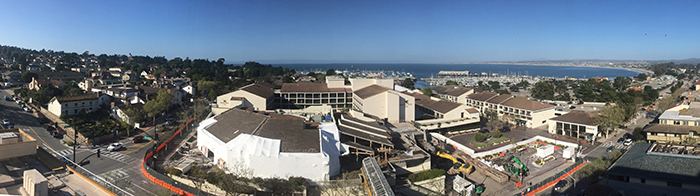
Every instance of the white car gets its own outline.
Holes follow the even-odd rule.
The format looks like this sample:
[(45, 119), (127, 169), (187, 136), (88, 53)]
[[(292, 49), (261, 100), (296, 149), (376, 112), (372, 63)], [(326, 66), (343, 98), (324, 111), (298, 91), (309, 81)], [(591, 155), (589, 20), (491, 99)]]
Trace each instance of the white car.
[(3, 119), (3, 125), (10, 125), (11, 124), (9, 120), (10, 119)]
[(623, 145), (628, 146), (632, 144), (632, 139), (626, 139), (623, 144)]
[(27, 112), (31, 111), (30, 110), (28, 107), (24, 107), (23, 110)]
[(118, 143), (114, 143), (110, 144), (110, 146), (106, 149), (109, 151), (116, 151), (122, 148), (123, 146), (123, 144), (116, 142)]

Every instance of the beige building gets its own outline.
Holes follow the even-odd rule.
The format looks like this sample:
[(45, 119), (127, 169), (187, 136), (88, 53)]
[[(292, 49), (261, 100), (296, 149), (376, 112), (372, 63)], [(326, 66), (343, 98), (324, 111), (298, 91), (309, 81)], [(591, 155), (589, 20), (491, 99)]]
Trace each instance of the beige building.
[(278, 95), (276, 98), (276, 105), (282, 109), (299, 109), (306, 108), (310, 106), (318, 106), (326, 104), (330, 106), (334, 109), (343, 109), (351, 106), (352, 89), (341, 87), (331, 88), (329, 84), (325, 83), (284, 83), (281, 88), (274, 93)]
[(240, 107), (253, 108), (258, 111), (262, 111), (270, 109), (274, 109), (274, 90), (272, 85), (267, 83), (255, 83), (240, 88), (237, 90), (217, 97), (217, 104), (218, 108), (225, 110), (236, 107)]
[(647, 135), (647, 140), (650, 142), (675, 143), (696, 143), (700, 142), (700, 136), (696, 135), (700, 132), (700, 104), (697, 102), (687, 102), (678, 105), (667, 110), (658, 117), (659, 121), (659, 125), (654, 125), (647, 127), (644, 131)]
[(82, 113), (87, 113), (94, 112), (98, 110), (103, 101), (107, 101), (105, 97), (98, 97), (98, 94), (89, 94), (74, 96), (69, 96), (53, 97), (50, 101), (48, 105), (48, 110), (55, 115), (60, 116), (63, 114), (68, 115), (74, 115)]
[(467, 96), (476, 92), (481, 92), (481, 90), (476, 88), (468, 88), (462, 87), (455, 85), (446, 85), (444, 86), (436, 86), (431, 88), (434, 93), (439, 97), (443, 99), (462, 104), (466, 104), (466, 100)]
[(472, 107), (462, 104), (424, 95), (419, 93), (414, 93), (412, 94), (415, 98), (416, 106), (416, 116), (417, 118), (416, 122), (420, 125), (422, 129), (429, 130), (453, 127), (476, 123), (480, 123), (479, 111)]
[(581, 111), (573, 111), (566, 114), (553, 118), (548, 121), (548, 133), (562, 135), (580, 139), (583, 140), (595, 140), (599, 130), (597, 125), (594, 121), (594, 114)]
[(34, 90), (38, 91), (41, 89), (42, 85), (52, 85), (57, 88), (60, 88), (64, 86), (65, 84), (64, 82), (56, 80), (44, 79), (40, 79), (32, 78), (32, 80), (31, 82), (27, 84), (28, 89), (30, 90)]
[(503, 117), (509, 121), (531, 128), (547, 125), (547, 120), (551, 118), (555, 117), (555, 106), (535, 101), (522, 97), (516, 97), (508, 94), (498, 95), (497, 93), (489, 92), (482, 92), (468, 95), (466, 99), (466, 105), (479, 109), (481, 114), (485, 114), (488, 110), (492, 110), (496, 112), (499, 117)]
[(415, 120), (415, 98), (411, 95), (397, 92), (393, 90), (374, 84), (358, 90), (353, 93), (352, 109), (354, 110), (378, 117), (378, 118), (385, 119), (389, 122), (409, 122)]
[(0, 153), (0, 160), (6, 160), (12, 158), (25, 156), (30, 155), (35, 155), (37, 152), (37, 143), (35, 139), (26, 133), (22, 129), (16, 128), (8, 129), (0, 130), (0, 151), (4, 153)]

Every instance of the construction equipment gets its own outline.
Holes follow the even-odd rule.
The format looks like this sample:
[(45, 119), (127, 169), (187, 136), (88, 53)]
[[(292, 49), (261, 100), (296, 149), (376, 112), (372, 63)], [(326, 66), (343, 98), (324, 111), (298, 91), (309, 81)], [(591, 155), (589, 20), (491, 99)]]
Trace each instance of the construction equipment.
[[(437, 155), (441, 157), (446, 158), (452, 161), (454, 165), (453, 166), (454, 169), (459, 171), (465, 174), (465, 175), (469, 175), (473, 169), (473, 166), (471, 165), (462, 163), (456, 159), (456, 158), (449, 154), (438, 151), (437, 154)], [(467, 166), (469, 167), (464, 167)]]
[(475, 188), (475, 192), (477, 195), (481, 195), (484, 191), (485, 187), (484, 184), (477, 184)]
[(466, 153), (461, 152), (457, 155), (461, 158), (468, 161), (470, 164), (474, 166), (474, 169), (480, 173), (485, 175), (491, 178), (495, 181), (500, 183), (501, 184), (505, 184), (510, 179), (508, 174), (504, 172), (502, 172), (490, 167), (466, 154)]
[(513, 157), (512, 160), (520, 167), (511, 166), (513, 165), (509, 165), (505, 168), (513, 175), (516, 176), (521, 176), (525, 175), (528, 170), (526, 166), (516, 157)]

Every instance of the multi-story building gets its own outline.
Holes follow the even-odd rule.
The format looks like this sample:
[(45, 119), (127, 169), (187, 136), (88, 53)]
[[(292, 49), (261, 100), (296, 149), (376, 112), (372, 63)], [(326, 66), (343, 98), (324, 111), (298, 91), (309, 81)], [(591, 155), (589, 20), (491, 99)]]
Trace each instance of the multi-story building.
[(275, 91), (275, 104), (282, 109), (299, 109), (311, 106), (317, 106), (325, 104), (329, 105), (334, 109), (341, 109), (350, 107), (352, 100), (352, 89), (342, 87), (330, 88), (328, 83), (284, 83), (281, 89)]
[(462, 104), (466, 104), (466, 99), (468, 95), (478, 92), (482, 92), (480, 89), (476, 88), (468, 88), (462, 87), (455, 85), (446, 85), (444, 86), (436, 86), (431, 88), (434, 93), (439, 97), (443, 99)]
[(555, 134), (567, 136), (575, 138), (579, 138), (583, 140), (595, 140), (598, 133), (598, 125), (594, 121), (594, 114), (581, 111), (572, 111), (566, 114), (553, 118), (549, 119), (548, 133)]
[(416, 122), (420, 125), (422, 129), (427, 130), (437, 129), (453, 127), (471, 124), (480, 122), (479, 111), (472, 107), (463, 104), (428, 96), (418, 93), (413, 93), (416, 105), (415, 107), (416, 113)]
[(258, 111), (262, 111), (270, 109), (274, 109), (274, 94), (275, 92), (272, 85), (267, 83), (255, 83), (240, 88), (237, 90), (217, 97), (217, 110), (223, 110), (219, 112), (235, 107), (239, 107), (252, 108)]
[(696, 143), (700, 142), (700, 136), (697, 134), (700, 133), (700, 102), (687, 102), (685, 103), (679, 104), (667, 110), (658, 117), (660, 124), (648, 126), (644, 131), (647, 135), (647, 140), (650, 142), (677, 143)]
[(483, 114), (487, 113), (489, 110), (496, 112), (499, 116), (517, 124), (532, 128), (546, 125), (548, 119), (555, 117), (555, 106), (535, 101), (522, 97), (516, 97), (508, 94), (498, 95), (497, 93), (489, 92), (482, 92), (468, 95), (466, 99), (466, 105), (477, 108)]
[(386, 119), (390, 122), (409, 122), (415, 120), (415, 98), (411, 95), (397, 92), (379, 85), (370, 85), (354, 92), (352, 100), (352, 108), (357, 111), (372, 115), (382, 119)]
[(68, 115), (74, 115), (82, 113), (87, 113), (94, 112), (98, 110), (101, 104), (109, 101), (109, 96), (100, 96), (97, 94), (92, 93), (88, 94), (73, 96), (67, 96), (53, 97), (49, 102), (48, 106), (48, 110), (55, 115), (60, 116), (63, 114)]

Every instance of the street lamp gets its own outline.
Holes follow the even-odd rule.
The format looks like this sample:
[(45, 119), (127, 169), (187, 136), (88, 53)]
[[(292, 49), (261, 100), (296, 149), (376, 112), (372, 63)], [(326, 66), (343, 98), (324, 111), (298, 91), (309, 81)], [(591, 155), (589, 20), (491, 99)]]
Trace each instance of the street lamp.
[(573, 180), (573, 186), (575, 190), (576, 188), (576, 179), (569, 175), (568, 172), (563, 175), (570, 178)]

